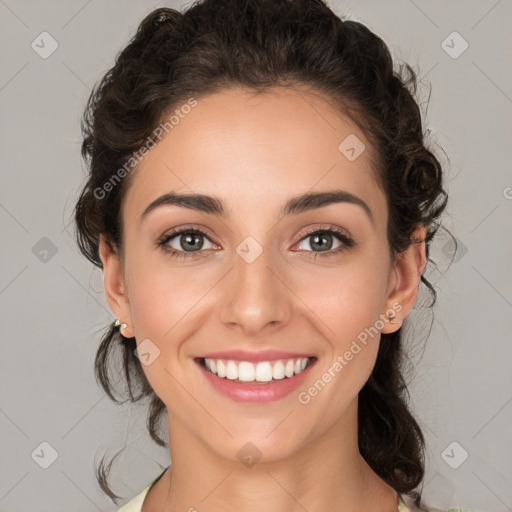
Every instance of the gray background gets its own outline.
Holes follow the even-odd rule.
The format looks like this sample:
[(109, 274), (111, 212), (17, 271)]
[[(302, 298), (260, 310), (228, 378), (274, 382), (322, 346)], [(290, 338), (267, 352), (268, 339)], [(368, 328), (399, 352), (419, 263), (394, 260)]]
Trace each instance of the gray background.
[[(0, 407), (0, 512), (31, 511), (107, 511), (117, 509), (96, 484), (93, 468), (105, 451), (109, 456), (128, 445), (114, 466), (116, 491), (129, 499), (142, 490), (169, 462), (168, 452), (150, 442), (145, 430), (145, 405), (114, 406), (98, 387), (93, 376), (93, 361), (101, 330), (113, 317), (104, 298), (101, 272), (83, 259), (74, 243), (71, 213), (86, 172), (79, 155), (80, 140), (79, 119), (91, 87), (111, 65), (116, 54), (134, 33), (142, 18), (157, 6), (183, 7), (186, 3), (131, 0), (48, 1), (0, 0), (1, 39), (0, 68), (0, 133), (1, 155), (0, 221), (1, 228), (0, 307), (1, 330)], [(421, 345), (429, 317), (410, 334), (417, 339), (410, 352), (416, 375), (410, 387), (412, 401), (428, 441), (428, 461), (424, 495), (436, 507), (463, 506), (490, 512), (512, 510), (512, 457), (510, 427), (512, 418), (511, 335), (512, 326), (511, 241), (512, 180), (510, 161), (512, 90), (510, 61), (512, 8), (511, 0), (461, 1), (377, 0), (330, 2), (332, 9), (366, 24), (386, 41), (395, 56), (419, 67), (424, 86), (420, 90), (426, 123), (450, 159), (436, 151), (445, 168), (450, 201), (444, 224), (457, 237), (461, 248), (447, 272), (454, 245), (441, 236), (432, 251), (437, 265), (427, 272), (439, 292), (432, 331), (425, 346)], [(44, 30), (58, 42), (58, 49), (45, 60), (30, 46)], [(459, 56), (463, 40), (449, 35), (456, 31), (470, 46)], [(433, 85), (427, 111), (428, 85)], [(418, 304), (411, 321), (421, 312)]]

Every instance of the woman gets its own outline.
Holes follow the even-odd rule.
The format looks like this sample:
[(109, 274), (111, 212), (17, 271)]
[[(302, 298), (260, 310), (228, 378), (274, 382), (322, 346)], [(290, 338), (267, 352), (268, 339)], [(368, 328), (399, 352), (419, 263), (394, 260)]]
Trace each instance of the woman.
[[(339, 19), (322, 0), (204, 0), (181, 12), (161, 7), (150, 14), (91, 95), (84, 115), (82, 152), (91, 171), (76, 208), (77, 241), (84, 255), (103, 270), (107, 303), (118, 320), (105, 332), (96, 359), (97, 378), (114, 401), (108, 362), (120, 356), (132, 401), (150, 396), (149, 431), (156, 443), (165, 444), (157, 432), (159, 419), (167, 413), (171, 465), (120, 511), (306, 511), (333, 510), (402, 512), (423, 507), (418, 489), (424, 476), (423, 434), (407, 406), (402, 371), (401, 327), (416, 301), (421, 280), (436, 295), (424, 275), (428, 249), (447, 201), (440, 163), (424, 145), (420, 110), (414, 98), (416, 76), (408, 64), (396, 71), (386, 44), (360, 23)], [(101, 468), (100, 484), (113, 496)]]

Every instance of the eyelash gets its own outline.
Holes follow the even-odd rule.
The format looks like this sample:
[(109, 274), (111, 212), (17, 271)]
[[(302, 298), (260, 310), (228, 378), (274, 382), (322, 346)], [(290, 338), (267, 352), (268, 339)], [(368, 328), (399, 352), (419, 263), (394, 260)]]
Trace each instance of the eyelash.
[[(198, 228), (183, 228), (164, 235), (158, 240), (157, 245), (165, 252), (175, 259), (202, 257), (209, 256), (202, 250), (195, 252), (179, 251), (166, 245), (168, 242), (179, 235), (186, 233), (200, 234), (209, 239), (208, 233)], [(316, 228), (305, 233), (298, 243), (315, 234), (332, 234), (343, 243), (338, 248), (327, 251), (322, 251), (318, 252), (312, 251), (304, 251), (307, 252), (314, 252), (313, 260), (320, 255), (321, 257), (332, 256), (336, 254), (340, 254), (344, 251), (354, 246), (355, 242), (344, 232), (334, 226), (330, 226), (327, 228)]]

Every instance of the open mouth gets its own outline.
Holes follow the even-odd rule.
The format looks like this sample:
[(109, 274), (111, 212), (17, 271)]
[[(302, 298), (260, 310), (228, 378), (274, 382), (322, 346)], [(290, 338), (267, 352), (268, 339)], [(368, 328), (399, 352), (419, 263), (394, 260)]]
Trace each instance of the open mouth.
[(284, 380), (290, 379), (302, 373), (314, 363), (317, 359), (316, 357), (305, 357), (301, 358), (288, 358), (269, 361), (261, 361), (257, 363), (247, 361), (201, 358), (195, 358), (196, 362), (208, 372), (222, 379), (230, 381), (234, 383), (255, 385), (270, 384), (277, 383)]

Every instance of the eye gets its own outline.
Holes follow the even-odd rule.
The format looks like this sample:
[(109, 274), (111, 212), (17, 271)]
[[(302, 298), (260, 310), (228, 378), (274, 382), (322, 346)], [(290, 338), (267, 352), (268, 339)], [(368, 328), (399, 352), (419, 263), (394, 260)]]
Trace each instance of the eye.
[[(203, 239), (206, 238), (215, 248), (215, 245), (209, 239), (207, 235), (203, 230), (196, 228), (182, 228), (166, 234), (158, 241), (158, 246), (173, 257), (178, 258), (204, 256), (204, 243)], [(172, 245), (168, 243), (172, 241)]]
[[(331, 226), (327, 228), (317, 228), (308, 232), (305, 237), (303, 237), (299, 243), (300, 244), (309, 239), (311, 240), (306, 245), (313, 249), (312, 251), (303, 248), (299, 248), (308, 252), (314, 252), (314, 258), (321, 254), (322, 257), (340, 253), (349, 248), (354, 247), (354, 241), (342, 230), (334, 226)], [(338, 239), (339, 245), (333, 249), (333, 238)], [(320, 253), (327, 253), (325, 255)]]

